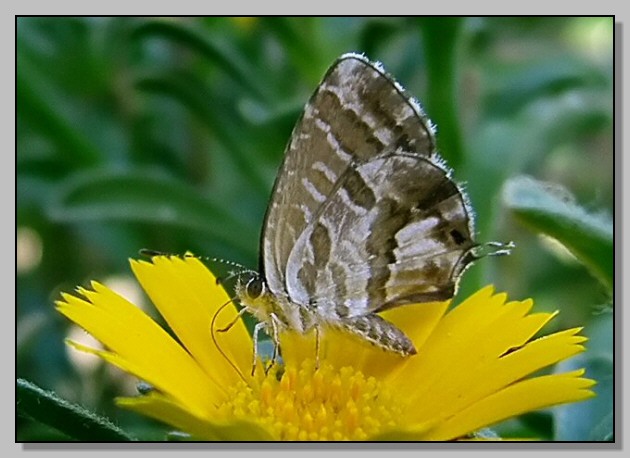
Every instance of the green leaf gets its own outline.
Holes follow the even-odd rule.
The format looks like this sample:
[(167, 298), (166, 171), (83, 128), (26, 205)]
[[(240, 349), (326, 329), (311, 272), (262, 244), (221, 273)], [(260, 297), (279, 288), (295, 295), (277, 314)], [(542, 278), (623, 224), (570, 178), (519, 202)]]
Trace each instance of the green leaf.
[(288, 125), (290, 129), (302, 113), (304, 106), (304, 101), (302, 98), (290, 101), (271, 107), (258, 103), (252, 99), (244, 98), (238, 102), (238, 110), (243, 119), (255, 126), (272, 126), (277, 124)]
[(214, 40), (206, 33), (196, 30), (192, 27), (184, 25), (180, 22), (159, 20), (152, 20), (142, 24), (133, 32), (133, 38), (160, 37), (179, 44), (199, 53), (226, 73), (233, 80), (241, 84), (251, 95), (263, 100), (270, 99), (268, 92), (260, 82), (256, 71), (248, 66), (246, 62), (238, 58), (240, 54), (226, 48), (226, 45)]
[(194, 231), (202, 231), (211, 236), (219, 239), (235, 248), (247, 253), (255, 249), (255, 242), (258, 238), (257, 234), (207, 198), (203, 197), (192, 189), (167, 178), (153, 174), (134, 172), (87, 172), (76, 176), (61, 188), (59, 194), (49, 209), (50, 218), (65, 222), (111, 220), (117, 220), (152, 223), (158, 225), (170, 225)]
[(226, 147), (231, 152), (229, 159), (235, 164), (246, 180), (256, 187), (258, 193), (265, 195), (268, 191), (268, 182), (262, 175), (255, 161), (252, 161), (251, 156), (242, 140), (242, 126), (238, 125), (238, 121), (231, 120), (223, 104), (216, 100), (205, 85), (192, 75), (181, 72), (173, 72), (173, 73), (145, 76), (139, 79), (136, 83), (137, 88), (147, 93), (162, 94), (169, 96), (181, 103), (201, 120)]
[(101, 153), (72, 123), (70, 119), (63, 116), (62, 112), (47, 95), (45, 90), (38, 87), (28, 70), (30, 69), (24, 62), (20, 61), (16, 84), (17, 90), (16, 94), (18, 111), (21, 122), (30, 126), (43, 135), (54, 144), (59, 152), (59, 157), (63, 159), (66, 164), (70, 164), (74, 167), (92, 167), (101, 162)]
[(193, 440), (192, 436), (189, 434), (184, 432), (178, 431), (170, 431), (172, 432), (168, 432), (166, 436), (166, 440), (170, 442), (184, 442)]
[(421, 27), (424, 50), (426, 59), (428, 83), (427, 94), (425, 101), (428, 115), (443, 134), (439, 136), (438, 143), (439, 149), (450, 165), (456, 169), (462, 164), (464, 154), (458, 110), (456, 89), (459, 83), (457, 52), (458, 53), (463, 22), (462, 18), (445, 18), (423, 18)]
[(83, 407), (69, 402), (59, 397), (55, 393), (44, 390), (34, 384), (23, 379), (17, 379), (17, 410), (18, 414), (28, 417), (38, 422), (52, 427), (72, 438), (80, 441), (101, 442), (118, 442), (136, 440), (116, 426), (107, 419), (87, 410)]
[[(285, 51), (289, 60), (294, 65), (305, 71), (304, 74), (308, 74), (314, 71), (319, 72), (319, 67), (327, 63), (322, 61), (321, 48), (318, 47), (316, 30), (317, 18), (300, 18), (298, 21), (293, 18), (281, 17), (268, 17), (261, 20), (261, 24), (269, 33), (277, 39), (278, 43)], [(316, 79), (322, 75), (313, 75)]]
[(613, 227), (611, 221), (602, 215), (589, 214), (575, 202), (573, 196), (565, 189), (557, 185), (541, 182), (529, 177), (521, 176), (509, 180), (504, 187), (503, 198), (505, 204), (521, 222), (537, 231), (552, 237), (561, 243), (586, 266), (593, 275), (611, 292), (614, 276)]
[(499, 71), (495, 68), (489, 69), (488, 76), (491, 80), (490, 85), (497, 86), (488, 91), (484, 98), (484, 104), (489, 116), (499, 119), (505, 119), (515, 115), (519, 110), (541, 98), (549, 98), (575, 89), (596, 88), (600, 91), (600, 97), (612, 97), (608, 91), (609, 83), (606, 73), (594, 66), (572, 56), (561, 55), (547, 58), (543, 60), (530, 62), (523, 67), (514, 68), (510, 66)]
[(614, 399), (613, 384), (613, 363), (609, 358), (580, 355), (559, 365), (556, 370), (560, 373), (581, 368), (586, 368), (586, 377), (598, 381), (593, 389), (597, 396), (586, 401), (560, 406), (552, 410), (555, 422), (555, 440), (568, 441), (614, 441), (614, 414), (613, 403)]

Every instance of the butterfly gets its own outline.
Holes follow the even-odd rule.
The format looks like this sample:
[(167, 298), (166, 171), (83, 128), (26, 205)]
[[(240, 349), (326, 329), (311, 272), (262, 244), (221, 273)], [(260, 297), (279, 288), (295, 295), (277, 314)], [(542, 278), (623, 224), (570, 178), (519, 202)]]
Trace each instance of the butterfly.
[[(465, 192), (451, 177), (451, 171), (436, 152), (434, 128), (420, 106), (382, 67), (359, 54), (349, 53), (338, 58), (329, 69), (306, 105), (290, 137), (265, 216), (260, 244), (259, 272), (250, 272), (238, 280), (235, 293), (244, 309), (258, 319), (254, 331), (254, 372), (258, 334), (263, 329), (274, 342), (272, 365), (278, 355), (280, 333), (285, 330), (303, 333), (316, 330), (318, 351), (320, 331), (327, 327), (340, 328), (385, 350), (405, 356), (417, 353), (413, 343), (401, 330), (377, 313), (408, 304), (450, 299), (454, 296), (459, 279), (466, 268), (480, 256), (474, 234), (472, 210)], [(498, 248), (493, 254), (507, 254), (509, 246), (495, 243)]]

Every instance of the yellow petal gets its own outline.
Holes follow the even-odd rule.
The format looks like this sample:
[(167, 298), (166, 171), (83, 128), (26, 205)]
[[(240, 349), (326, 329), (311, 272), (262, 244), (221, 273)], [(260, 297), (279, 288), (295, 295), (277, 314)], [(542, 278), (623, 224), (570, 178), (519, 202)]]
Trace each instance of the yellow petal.
[[(439, 413), (446, 414), (464, 407), (470, 403), (544, 366), (521, 365), (517, 372), (507, 370), (501, 357), (508, 349), (523, 345), (550, 319), (551, 315), (541, 314), (522, 317), (522, 311), (529, 309), (529, 305), (521, 303), (509, 303), (496, 315), (496, 319), (484, 328), (473, 330), (466, 327), (464, 323), (452, 332), (458, 337), (442, 341), (445, 345), (433, 347), (433, 351), (440, 353), (443, 357), (442, 361), (433, 360), (433, 365), (419, 365), (418, 372), (415, 377), (426, 379), (421, 390), (417, 390), (410, 395), (410, 402), (422, 402), (423, 406), (421, 420), (425, 420)], [(450, 399), (447, 409), (438, 399)], [(445, 376), (450, 373), (458, 376)], [(523, 371), (524, 367), (528, 367), (528, 371)]]
[(492, 425), (502, 420), (527, 412), (562, 403), (584, 400), (594, 396), (593, 392), (588, 389), (595, 384), (592, 380), (581, 378), (584, 370), (580, 370), (567, 373), (536, 377), (519, 382), (491, 395), (484, 399), (446, 419), (426, 434), (425, 440), (452, 440), (483, 427)]
[(378, 349), (369, 354), (364, 367), (365, 373), (382, 378), (393, 383), (398, 377), (399, 371), (403, 370), (406, 364), (410, 364), (415, 359), (422, 358), (423, 350), (426, 341), (434, 331), (449, 306), (450, 301), (407, 305), (388, 310), (379, 314), (384, 318), (399, 327), (412, 341), (418, 353), (405, 357)]
[(583, 350), (579, 343), (585, 339), (575, 335), (579, 330), (570, 330), (532, 342), (526, 343), (555, 315), (543, 313), (527, 315), (532, 306), (532, 301), (510, 302), (504, 305), (505, 295), (490, 296), (491, 290), (486, 288), (468, 299), (449, 313), (435, 328), (433, 333), (419, 350), (419, 354), (409, 359), (408, 364), (402, 367), (391, 381), (396, 390), (407, 394), (407, 423), (426, 423), (431, 419), (448, 417), (533, 372), (571, 356)]
[(167, 423), (192, 435), (192, 439), (210, 441), (270, 441), (274, 438), (265, 430), (258, 425), (251, 422), (241, 421), (231, 421), (224, 419), (208, 417), (204, 418), (196, 417), (176, 403), (159, 393), (152, 392), (145, 396), (132, 398), (117, 398), (116, 403), (120, 406)]
[[(477, 292), (451, 311), (439, 321), (421, 347), (417, 348), (418, 353), (408, 359), (407, 364), (400, 369), (391, 379), (391, 383), (395, 385), (397, 390), (415, 396), (420, 399), (437, 399), (432, 392), (433, 388), (442, 386), (455, 373), (458, 379), (463, 372), (457, 366), (459, 362), (477, 353), (475, 350), (476, 340), (480, 336), (476, 331), (485, 326), (495, 318), (505, 300), (505, 295), (501, 294), (492, 296), (492, 287), (486, 287)], [(417, 380), (423, 381), (420, 385)]]
[[(320, 330), (320, 340), (319, 357), (320, 361), (325, 361), (337, 369), (350, 365), (355, 367), (361, 365), (361, 361), (365, 356), (365, 352), (370, 350), (370, 345), (345, 331), (334, 328), (326, 327)], [(316, 332), (313, 330), (304, 335), (293, 331), (288, 331), (281, 333), (280, 337), (283, 360), (287, 366), (299, 367), (303, 360), (308, 360), (316, 361), (317, 355)]]
[(81, 290), (90, 302), (68, 294), (62, 294), (64, 301), (57, 301), (57, 309), (100, 341), (109, 350), (106, 354), (115, 354), (118, 365), (133, 368), (133, 374), (151, 384), (158, 386), (186, 405), (206, 410), (222, 399), (223, 394), (199, 367), (187, 352), (144, 312), (123, 298), (99, 283), (93, 282), (94, 291)]
[[(242, 320), (238, 319), (228, 332), (214, 333), (221, 350), (213, 342), (211, 332), (211, 322), (220, 307), (230, 301), (224, 289), (216, 283), (216, 279), (197, 258), (154, 257), (151, 263), (131, 260), (131, 266), (140, 283), (176, 335), (207, 374), (221, 386), (228, 386), (239, 380), (239, 375), (229, 362), (236, 365), (242, 374), (247, 374), (251, 369), (252, 342)], [(214, 328), (221, 328), (237, 317), (237, 310), (233, 304), (229, 304), (221, 311)]]

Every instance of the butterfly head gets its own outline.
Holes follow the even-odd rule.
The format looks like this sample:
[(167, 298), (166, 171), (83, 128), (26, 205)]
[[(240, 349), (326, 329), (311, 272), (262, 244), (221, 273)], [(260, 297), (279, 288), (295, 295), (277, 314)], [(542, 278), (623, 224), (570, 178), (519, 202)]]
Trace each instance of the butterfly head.
[(236, 295), (242, 305), (246, 308), (249, 313), (253, 315), (261, 322), (268, 322), (272, 313), (276, 310), (277, 306), (272, 294), (270, 292), (264, 279), (259, 273), (251, 271), (246, 271), (238, 277), (235, 289)]
[(239, 283), (241, 283), (240, 290), (242, 294), (250, 300), (256, 300), (265, 295), (267, 291), (267, 288), (263, 278), (259, 274), (255, 273), (247, 275), (248, 278), (241, 280), (239, 277)]

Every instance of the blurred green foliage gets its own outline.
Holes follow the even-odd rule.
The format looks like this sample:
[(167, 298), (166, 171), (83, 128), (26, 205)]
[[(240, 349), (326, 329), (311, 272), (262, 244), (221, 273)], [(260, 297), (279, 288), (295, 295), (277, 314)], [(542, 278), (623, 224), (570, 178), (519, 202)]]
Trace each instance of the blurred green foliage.
[[(477, 215), (476, 225), (479, 241), (512, 240), (517, 244), (511, 256), (484, 259), (464, 274), (460, 297), (489, 282), (517, 299), (533, 297), (538, 310), (562, 310), (553, 327), (585, 326), (585, 334), (592, 337), (583, 367), (597, 367), (592, 376), (610, 377), (613, 365), (612, 277), (613, 141), (613, 18), (156, 18), (28, 18), (17, 20), (17, 375), (112, 419), (132, 435), (145, 440), (164, 438), (166, 428), (112, 406), (113, 396), (131, 391), (127, 378), (101, 365), (87, 367), (68, 356), (63, 342), (70, 325), (54, 312), (53, 303), (60, 293), (93, 280), (129, 279), (128, 259), (144, 248), (176, 253), (192, 252), (257, 266), (259, 232), (271, 187), (295, 120), (329, 65), (342, 53), (356, 50), (381, 63), (420, 101), (438, 128), (438, 146), (460, 182), (465, 182)], [(572, 415), (542, 413), (507, 422), (496, 431), (521, 437), (609, 440), (612, 433), (612, 383), (599, 383), (600, 396), (581, 405), (580, 416), (599, 415), (609, 420), (597, 422), (597, 431), (584, 424), (573, 427), (564, 421)], [(518, 200), (504, 185), (522, 174), (563, 187), (577, 211), (557, 225), (546, 206), (550, 200), (563, 200), (562, 195), (540, 200), (543, 212), (521, 205), (529, 200), (527, 186), (519, 188)], [(17, 440), (67, 440), (67, 436), (19, 414)], [(591, 239), (579, 221), (586, 214), (596, 213), (604, 229)], [(574, 257), (560, 244), (540, 235), (549, 234), (573, 250)], [(530, 189), (536, 201), (540, 189)]]

